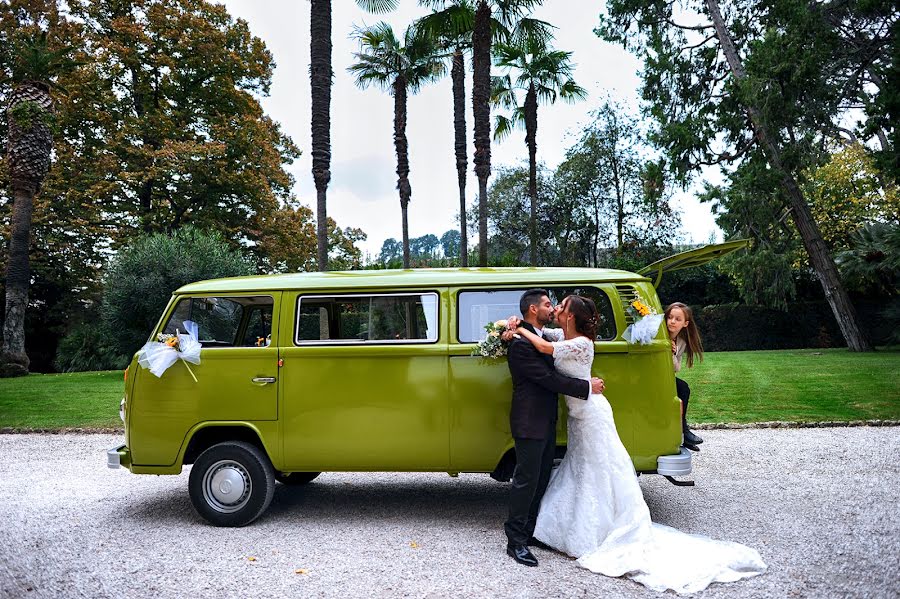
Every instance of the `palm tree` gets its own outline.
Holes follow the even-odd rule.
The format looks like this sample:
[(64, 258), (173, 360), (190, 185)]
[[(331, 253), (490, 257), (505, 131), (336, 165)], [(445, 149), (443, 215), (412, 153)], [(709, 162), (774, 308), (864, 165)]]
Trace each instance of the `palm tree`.
[[(497, 115), (494, 137), (499, 141), (507, 137), (513, 128), (525, 128), (525, 141), (529, 154), (530, 238), (530, 264), (537, 267), (537, 195), (536, 172), (536, 137), (539, 104), (554, 104), (558, 98), (568, 102), (573, 102), (587, 97), (587, 92), (572, 79), (574, 64), (569, 61), (572, 53), (550, 49), (545, 43), (533, 39), (519, 45), (497, 44), (495, 48), (495, 64), (506, 70), (505, 76), (493, 77), (492, 104), (512, 110), (511, 116)], [(518, 96), (525, 91), (524, 103), (520, 105)]]
[(447, 0), (420, 0), (420, 5), (427, 6), (435, 10), (432, 14), (418, 20), (416, 24), (417, 30), (433, 39), (439, 46), (448, 50), (452, 55), (451, 75), (453, 99), (453, 116), (455, 139), (454, 143), (459, 192), (460, 210), (460, 227), (459, 246), (460, 266), (468, 267), (468, 250), (466, 200), (465, 194), (467, 162), (465, 108), (465, 53), (471, 49), (471, 41), (475, 15), (474, 8), (468, 0), (458, 0), (451, 2)]
[(361, 52), (353, 53), (358, 62), (347, 68), (356, 77), (356, 83), (362, 90), (373, 84), (394, 97), (394, 140), (397, 159), (398, 188), (402, 214), (403, 252), (403, 266), (408, 269), (410, 260), (407, 209), (412, 194), (409, 179), (408, 142), (406, 136), (407, 108), (407, 95), (409, 91), (416, 93), (425, 83), (437, 80), (445, 72), (444, 55), (439, 53), (429, 38), (418, 34), (414, 27), (407, 28), (402, 44), (396, 37), (390, 25), (382, 22), (372, 27), (357, 30), (354, 36), (359, 40)]
[(77, 64), (68, 57), (73, 48), (51, 49), (45, 31), (32, 36), (11, 40), (11, 82), (13, 86), (6, 109), (8, 129), (7, 160), (13, 199), (10, 246), (6, 275), (6, 294), (2, 352), (0, 356), (0, 376), (18, 376), (27, 374), (30, 361), (25, 351), (25, 334), (24, 327), (30, 278), (29, 248), (31, 223), (34, 201), (49, 170), (52, 146), (50, 123), (54, 108), (51, 90), (58, 89), (55, 82), (57, 76)]
[(474, 121), (475, 171), (479, 185), (479, 262), (481, 266), (487, 266), (487, 181), (490, 174), (490, 142), (491, 50), (492, 40), (522, 43), (527, 40), (534, 42), (549, 39), (551, 26), (544, 21), (524, 17), (532, 8), (541, 4), (541, 0), (477, 0), (472, 38), (473, 54), (473, 87), (472, 96)]
[[(328, 243), (326, 197), (327, 187), (331, 177), (330, 168), (331, 149), (330, 142), (330, 107), (333, 73), (331, 63), (331, 0), (311, 0), (310, 27), (310, 68), (311, 102), (312, 171), (317, 193), (317, 255), (318, 269), (322, 271), (327, 270), (328, 256)], [(357, 5), (368, 12), (379, 13), (387, 12), (397, 7), (397, 0), (356, 0)]]

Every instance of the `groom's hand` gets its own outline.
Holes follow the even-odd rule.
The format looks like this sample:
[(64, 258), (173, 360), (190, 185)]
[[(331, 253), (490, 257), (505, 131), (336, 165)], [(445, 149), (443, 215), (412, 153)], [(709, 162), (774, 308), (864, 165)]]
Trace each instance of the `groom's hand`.
[(590, 383), (591, 381), (591, 389), (593, 394), (599, 394), (604, 392), (605, 388), (605, 384), (603, 380), (597, 377), (592, 377)]

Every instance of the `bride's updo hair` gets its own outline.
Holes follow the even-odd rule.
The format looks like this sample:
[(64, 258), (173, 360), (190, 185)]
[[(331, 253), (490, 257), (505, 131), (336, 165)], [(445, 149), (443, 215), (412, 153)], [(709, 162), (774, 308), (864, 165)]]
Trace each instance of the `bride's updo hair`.
[(577, 332), (584, 335), (590, 339), (595, 340), (597, 336), (597, 329), (599, 325), (599, 314), (593, 301), (589, 298), (576, 295), (570, 295), (565, 300), (567, 309), (575, 321), (575, 328)]

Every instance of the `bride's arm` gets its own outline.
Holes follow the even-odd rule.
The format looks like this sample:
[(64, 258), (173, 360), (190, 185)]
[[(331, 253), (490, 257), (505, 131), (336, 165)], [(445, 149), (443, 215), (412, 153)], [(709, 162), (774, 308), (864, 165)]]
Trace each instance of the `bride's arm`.
[(542, 331), (543, 337), (546, 340), (552, 342), (560, 342), (564, 340), (564, 331), (560, 328), (549, 328), (545, 327)]
[(522, 336), (533, 344), (540, 353), (553, 355), (554, 350), (553, 344), (547, 341), (523, 327), (519, 327), (516, 331), (516, 333)]

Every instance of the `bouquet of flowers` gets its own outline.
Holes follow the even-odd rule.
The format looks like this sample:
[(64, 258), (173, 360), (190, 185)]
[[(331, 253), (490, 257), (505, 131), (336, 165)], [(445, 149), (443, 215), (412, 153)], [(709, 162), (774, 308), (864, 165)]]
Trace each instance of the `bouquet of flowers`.
[(508, 321), (504, 319), (488, 323), (484, 328), (487, 333), (484, 339), (475, 346), (471, 355), (489, 358), (498, 358), (507, 355), (507, 343), (501, 340), (501, 335), (508, 330)]
[(175, 335), (163, 333), (157, 334), (157, 341), (149, 341), (138, 351), (138, 363), (159, 378), (173, 364), (180, 359), (184, 364), (196, 384), (197, 379), (187, 362), (200, 365), (200, 357), (201, 345), (198, 339), (198, 326), (191, 320), (182, 322), (187, 332), (182, 335), (177, 328)]
[(656, 335), (660, 325), (663, 323), (664, 316), (658, 313), (638, 294), (632, 302), (626, 307), (626, 311), (634, 318), (634, 324), (628, 326), (623, 334), (623, 338), (629, 343), (649, 344)]

